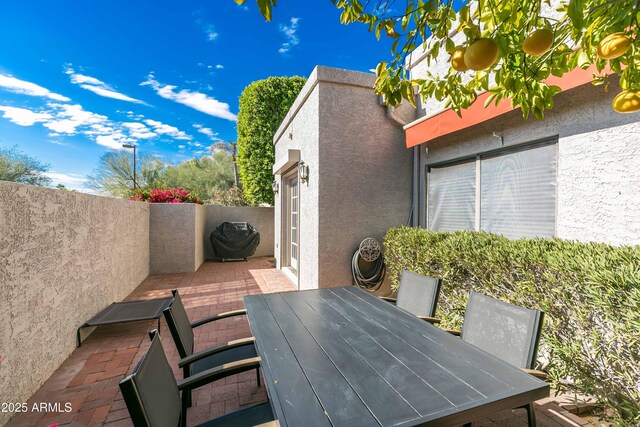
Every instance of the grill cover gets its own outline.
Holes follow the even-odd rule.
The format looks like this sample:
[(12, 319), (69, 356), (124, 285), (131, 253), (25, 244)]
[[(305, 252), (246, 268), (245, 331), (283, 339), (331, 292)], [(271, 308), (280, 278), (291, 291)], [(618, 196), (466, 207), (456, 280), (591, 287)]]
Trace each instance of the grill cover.
[(237, 259), (246, 258), (255, 254), (256, 249), (260, 242), (260, 234), (248, 222), (224, 222), (211, 233), (210, 238), (215, 255), (219, 258), (226, 259)]

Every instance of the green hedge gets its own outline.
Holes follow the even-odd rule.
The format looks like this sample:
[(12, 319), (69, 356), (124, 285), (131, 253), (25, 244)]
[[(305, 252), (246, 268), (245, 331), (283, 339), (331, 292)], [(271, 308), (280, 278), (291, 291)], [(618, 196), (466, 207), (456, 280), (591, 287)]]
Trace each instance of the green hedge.
[(264, 203), (274, 205), (274, 196), (272, 188), (273, 174), (272, 169), (275, 159), (273, 140), (275, 134), (290, 108), (306, 82), (305, 78), (295, 76), (293, 77), (270, 77), (264, 80), (254, 81), (245, 88), (239, 98), (239, 109), (237, 125), (238, 138), (237, 145), (238, 150), (237, 157), (238, 170), (244, 193), (244, 197), (255, 206)]
[(570, 382), (575, 390), (598, 397), (607, 406), (616, 410), (629, 423), (640, 423), (640, 247), (615, 247), (603, 244), (573, 242), (556, 239), (530, 239), (512, 240), (492, 234), (473, 232), (437, 233), (418, 228), (403, 227), (389, 230), (385, 238), (385, 257), (393, 288), (397, 288), (401, 271), (405, 269), (443, 279), (437, 315), (446, 327), (461, 327), (469, 289), (520, 305), (543, 310), (546, 314), (538, 360), (548, 369), (551, 382)]

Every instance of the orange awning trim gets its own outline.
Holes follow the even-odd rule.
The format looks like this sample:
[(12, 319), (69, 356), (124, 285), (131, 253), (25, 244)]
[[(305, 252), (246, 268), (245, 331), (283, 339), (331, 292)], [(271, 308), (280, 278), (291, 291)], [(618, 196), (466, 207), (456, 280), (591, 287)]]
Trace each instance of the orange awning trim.
[[(435, 115), (406, 129), (405, 135), (407, 149), (451, 133), (467, 128), (512, 111), (510, 100), (503, 100), (498, 105), (492, 104), (484, 108), (484, 103), (491, 93), (486, 92), (478, 96), (474, 103), (462, 112), (462, 117), (458, 116), (453, 110), (449, 109)], [(585, 70), (577, 68), (559, 77), (551, 76), (545, 80), (547, 84), (559, 86), (565, 91), (593, 81), (593, 75), (596, 71), (595, 65)]]

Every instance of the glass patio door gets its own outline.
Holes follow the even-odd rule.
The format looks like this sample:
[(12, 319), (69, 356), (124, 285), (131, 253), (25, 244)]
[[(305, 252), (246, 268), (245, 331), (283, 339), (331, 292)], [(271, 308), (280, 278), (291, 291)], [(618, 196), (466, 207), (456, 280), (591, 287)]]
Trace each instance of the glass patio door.
[(288, 232), (289, 238), (289, 263), (291, 268), (297, 271), (298, 269), (298, 261), (299, 231), (298, 227), (299, 221), (299, 195), (298, 176), (296, 174), (287, 181), (288, 192), (289, 196), (289, 228)]

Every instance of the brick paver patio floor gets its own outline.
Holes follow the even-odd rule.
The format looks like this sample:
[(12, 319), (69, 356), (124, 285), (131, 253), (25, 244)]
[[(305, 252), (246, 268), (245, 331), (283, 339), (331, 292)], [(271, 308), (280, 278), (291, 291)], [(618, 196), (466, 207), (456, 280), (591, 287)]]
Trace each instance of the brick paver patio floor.
[[(146, 331), (156, 326), (155, 321), (121, 325), (101, 326), (86, 339), (31, 398), (28, 402), (30, 409), (34, 403), (59, 403), (63, 409), (66, 403), (71, 403), (71, 412), (17, 414), (7, 426), (110, 426), (131, 426), (126, 407), (119, 391), (118, 384), (144, 354), (150, 343)], [(293, 290), (291, 283), (276, 269), (272, 258), (252, 258), (249, 262), (205, 263), (194, 273), (149, 276), (126, 300), (159, 298), (170, 296), (170, 289), (178, 288), (190, 318), (194, 320), (225, 311), (242, 308), (242, 296), (250, 294), (267, 293)], [(265, 386), (258, 387), (254, 371), (249, 371), (200, 388), (193, 393), (193, 405), (188, 412), (188, 424), (193, 425), (248, 405), (267, 400)], [(216, 322), (195, 329), (196, 351), (251, 335), (245, 315)], [(537, 418), (539, 426), (570, 426), (587, 425), (584, 421), (564, 411), (550, 400), (537, 402)], [(527, 426), (524, 410), (506, 411), (476, 422), (474, 426)], [(181, 372), (177, 368), (178, 354), (163, 319), (161, 326), (161, 334), (163, 345), (177, 378), (181, 378)]]

